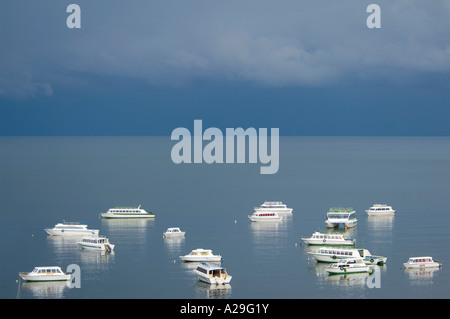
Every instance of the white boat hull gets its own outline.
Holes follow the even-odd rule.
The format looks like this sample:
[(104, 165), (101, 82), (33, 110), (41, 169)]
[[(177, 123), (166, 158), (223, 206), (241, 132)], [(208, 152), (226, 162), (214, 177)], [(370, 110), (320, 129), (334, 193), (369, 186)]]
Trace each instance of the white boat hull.
[(174, 238), (185, 237), (185, 232), (175, 233), (168, 233), (164, 232), (163, 235), (166, 238)]
[[(349, 257), (347, 256), (334, 255), (324, 254), (318, 254), (310, 252), (308, 253), (314, 257), (317, 261), (321, 262), (334, 263), (339, 261), (340, 260), (346, 259)], [(386, 263), (387, 259), (387, 257), (377, 256), (371, 256), (369, 257), (365, 257), (363, 260), (366, 265), (381, 265)]]
[(155, 218), (155, 215), (153, 214), (120, 214), (114, 213), (116, 214), (106, 213), (102, 213), (100, 214), (103, 218), (112, 219), (121, 219), (140, 218)]
[(252, 215), (247, 217), (254, 222), (277, 222), (282, 220), (282, 217), (280, 216), (263, 216), (265, 217), (258, 216), (254, 216)]
[(115, 246), (116, 245), (110, 244), (98, 244), (86, 243), (82, 243), (78, 242), (78, 247), (82, 248), (82, 249), (98, 251), (113, 251)]
[(180, 256), (180, 259), (186, 262), (220, 262), (222, 257), (220, 255), (210, 256), (193, 256), (187, 255), (185, 256)]
[(436, 262), (428, 262), (426, 263), (405, 263), (403, 264), (405, 268), (410, 269), (416, 269), (433, 268), (438, 268), (442, 266), (440, 263)]
[(304, 242), (310, 245), (319, 245), (324, 246), (328, 245), (339, 246), (354, 246), (355, 244), (355, 240), (351, 239), (343, 240), (323, 239), (303, 238), (301, 238)]
[(362, 273), (368, 273), (372, 272), (372, 268), (369, 266), (365, 266), (363, 267), (330, 267), (326, 268), (326, 271), (330, 274), (343, 274)]
[(70, 279), (72, 275), (68, 274), (60, 275), (61, 274), (53, 275), (38, 275), (27, 273), (20, 273), (19, 275), (24, 281), (35, 282), (57, 281), (66, 281)]
[(278, 214), (292, 214), (293, 209), (291, 208), (268, 208), (256, 207), (253, 209), (257, 212), (261, 212), (259, 213), (266, 212), (274, 212)]
[(228, 284), (231, 282), (232, 276), (229, 275), (225, 276), (209, 276), (200, 272), (196, 270), (194, 270), (194, 273), (196, 273), (199, 280), (203, 282), (205, 282), (209, 284)]
[(369, 216), (394, 216), (396, 212), (393, 210), (394, 211), (378, 212), (366, 210), (366, 212), (368, 215)]
[(87, 230), (67, 229), (45, 229), (45, 230), (49, 235), (56, 236), (98, 236), (99, 230)]

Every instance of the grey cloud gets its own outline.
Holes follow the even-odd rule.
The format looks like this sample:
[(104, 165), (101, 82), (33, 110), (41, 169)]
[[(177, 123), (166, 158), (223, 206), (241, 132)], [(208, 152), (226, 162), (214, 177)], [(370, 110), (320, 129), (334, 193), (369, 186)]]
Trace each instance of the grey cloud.
[[(19, 16), (21, 31), (12, 29), (11, 34), (0, 33), (5, 49), (0, 54), (0, 67), (9, 69), (0, 73), (0, 95), (5, 95), (14, 90), (25, 93), (50, 95), (56, 79), (60, 85), (77, 82), (69, 78), (84, 74), (115, 76), (142, 79), (153, 85), (177, 85), (197, 79), (218, 79), (246, 81), (272, 86), (294, 85), (305, 86), (334, 85), (349, 77), (361, 81), (376, 77), (388, 81), (404, 70), (409, 76), (426, 72), (448, 73), (450, 69), (450, 4), (444, 0), (427, 1), (423, 0), (376, 1), (382, 8), (382, 29), (370, 31), (365, 24), (368, 14), (364, 11), (369, 3), (354, 0), (332, 1), (253, 1), (203, 1), (198, 0), (184, 1), (77, 1), (82, 9), (82, 30), (68, 30), (65, 26), (66, 15), (64, 4), (55, 5), (53, 1), (41, 0), (40, 7)], [(20, 51), (23, 57), (5, 65), (5, 57), (13, 51)], [(2, 10), (20, 12), (14, 2), (2, 3)], [(49, 19), (40, 19), (48, 15)]]

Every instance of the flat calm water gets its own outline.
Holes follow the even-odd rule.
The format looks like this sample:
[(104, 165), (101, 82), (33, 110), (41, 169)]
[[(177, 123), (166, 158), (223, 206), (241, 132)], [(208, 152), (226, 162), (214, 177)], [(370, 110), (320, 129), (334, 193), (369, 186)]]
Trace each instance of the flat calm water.
[[(450, 273), (450, 137), (280, 137), (280, 168), (276, 175), (259, 175), (260, 164), (173, 164), (169, 153), (175, 142), (168, 137), (0, 137), (0, 298), (9, 298), (156, 298), (284, 298), (450, 298)], [(337, 206), (353, 207), (357, 213), (358, 227), (345, 231), (347, 238), (357, 238), (357, 246), (367, 248), (372, 254), (388, 256), (387, 264), (379, 268), (379, 288), (368, 288), (367, 281), (370, 275), (327, 276), (325, 266), (308, 257), (309, 247), (301, 242), (300, 237), (310, 235), (315, 231), (326, 230), (324, 222), (328, 208)], [(198, 282), (192, 271), (195, 265), (180, 262), (179, 257), (197, 248), (206, 248), (223, 257), (223, 264), (233, 277), (230, 285), (219, 289)], [(85, 223), (109, 238), (116, 247), (113, 253), (105, 254), (78, 250), (75, 238), (49, 237), (44, 229), (64, 220)], [(79, 265), (81, 273), (80, 288), (70, 288), (64, 283), (23, 283), (17, 273), (30, 271), (36, 266), (60, 266), (64, 270), (71, 264)], [(255, 207), (267, 200), (282, 201), (294, 209), (293, 215), (276, 224), (251, 223), (248, 217)], [(113, 206), (137, 205), (156, 214), (155, 220), (106, 220), (99, 218), (99, 213)], [(436, 271), (406, 271), (402, 265), (410, 256), (432, 256), (444, 265)], [(375, 203), (386, 203), (398, 211), (395, 217), (369, 218), (364, 211)], [(163, 232), (169, 227), (179, 227), (187, 233), (184, 239), (163, 239)]]

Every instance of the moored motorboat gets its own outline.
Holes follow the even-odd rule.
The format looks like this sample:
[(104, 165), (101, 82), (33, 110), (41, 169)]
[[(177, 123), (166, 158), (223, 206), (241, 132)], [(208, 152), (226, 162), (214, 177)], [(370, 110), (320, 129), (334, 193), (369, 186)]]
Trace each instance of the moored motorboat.
[(77, 222), (64, 222), (62, 223), (58, 223), (52, 228), (46, 228), (45, 230), (49, 235), (56, 236), (97, 236), (100, 230), (92, 229), (87, 229), (87, 225), (81, 224)]
[(141, 204), (137, 207), (117, 207), (111, 208), (105, 213), (100, 213), (100, 215), (104, 218), (113, 218), (117, 219), (124, 218), (155, 218), (155, 214), (147, 211), (141, 208)]
[(356, 212), (351, 208), (343, 208), (339, 207), (337, 208), (331, 208), (327, 213), (327, 218), (325, 222), (328, 229), (329, 228), (335, 228), (340, 226), (338, 225), (344, 225), (345, 228), (351, 228), (357, 226)]
[(193, 271), (197, 276), (199, 280), (205, 282), (209, 284), (229, 284), (232, 278), (227, 272), (225, 268), (223, 268), (220, 264), (210, 263), (202, 263)]
[(438, 268), (442, 266), (442, 264), (437, 260), (436, 260), (429, 256), (425, 256), (427, 257), (410, 257), (408, 261), (407, 262), (403, 264), (405, 268), (409, 269), (410, 268)]
[(255, 212), (250, 216), (248, 216), (250, 220), (251, 220), (254, 222), (277, 222), (282, 220), (282, 217), (280, 216), (275, 212)]
[(176, 227), (172, 227), (174, 228), (169, 228), (163, 233), (163, 237), (166, 238), (184, 237), (185, 236), (185, 232), (181, 231), (180, 228)]
[(114, 250), (115, 245), (110, 243), (108, 238), (104, 237), (96, 237), (94, 238), (88, 237), (84, 238), (82, 238), (81, 241), (77, 242), (78, 247), (83, 248), (81, 249), (93, 250), (110, 252)]
[(311, 237), (302, 237), (301, 240), (310, 245), (325, 245), (346, 246), (351, 246), (355, 245), (356, 241), (356, 239), (348, 239), (342, 234), (330, 234), (326, 233), (314, 232)]
[(66, 274), (62, 271), (60, 267), (56, 266), (48, 266), (44, 267), (36, 267), (30, 272), (20, 272), (19, 275), (23, 280), (28, 281), (38, 282), (51, 281), (66, 281), (71, 279), (71, 274)]
[(372, 255), (367, 249), (343, 249), (332, 247), (322, 247), (316, 251), (312, 252), (308, 252), (312, 257), (321, 262), (331, 262), (333, 263), (342, 260), (352, 258), (361, 258), (365, 264), (372, 265), (382, 265), (386, 263), (388, 257)]
[(214, 255), (210, 249), (205, 249), (199, 248), (194, 250), (193, 250), (188, 254), (184, 256), (180, 256), (180, 259), (186, 262), (220, 262), (222, 257), (219, 255)]
[(280, 201), (265, 201), (263, 204), (258, 207), (253, 208), (257, 212), (275, 212), (279, 214), (291, 214), (293, 210), (292, 208), (288, 208), (286, 204), (284, 204)]
[(330, 274), (340, 274), (363, 273), (370, 273), (374, 271), (373, 266), (366, 265), (363, 260), (362, 258), (354, 258), (352, 259), (345, 259), (340, 261), (336, 263), (331, 264), (331, 266), (326, 268), (326, 271)]
[(366, 209), (366, 213), (370, 216), (390, 216), (395, 215), (396, 212), (392, 207), (385, 204), (375, 204), (367, 210)]

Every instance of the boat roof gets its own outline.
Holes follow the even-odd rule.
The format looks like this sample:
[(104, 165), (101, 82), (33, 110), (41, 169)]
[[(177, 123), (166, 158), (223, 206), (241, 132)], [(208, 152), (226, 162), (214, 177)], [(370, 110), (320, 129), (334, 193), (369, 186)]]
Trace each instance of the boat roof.
[(432, 259), (434, 257), (428, 256), (420, 256), (416, 257), (411, 257), (408, 259), (421, 259), (428, 258)]
[(333, 207), (329, 209), (329, 212), (341, 212), (345, 213), (352, 212), (355, 210), (351, 207), (346, 208), (342, 207)]
[(168, 230), (180, 230), (180, 228), (178, 227), (173, 227), (171, 228), (166, 229)]
[(220, 263), (201, 263), (198, 267), (202, 268), (206, 270), (213, 270), (220, 269), (224, 269), (226, 268), (222, 267)]
[(193, 252), (204, 251), (210, 252), (213, 250), (209, 249), (198, 248), (191, 251)]
[(34, 269), (61, 269), (61, 267), (57, 266), (37, 266), (39, 267), (34, 267)]
[(359, 257), (357, 258), (341, 259), (338, 263), (338, 264), (347, 263), (353, 261), (360, 261), (364, 262), (364, 259)]
[(315, 231), (313, 234), (329, 235), (334, 235), (343, 236), (343, 234), (341, 233), (322, 233), (318, 231)]

